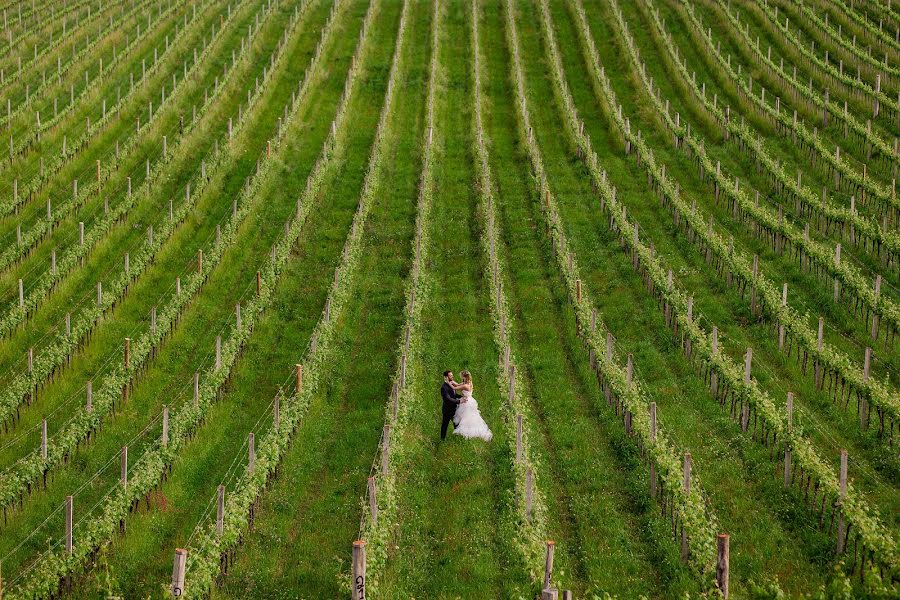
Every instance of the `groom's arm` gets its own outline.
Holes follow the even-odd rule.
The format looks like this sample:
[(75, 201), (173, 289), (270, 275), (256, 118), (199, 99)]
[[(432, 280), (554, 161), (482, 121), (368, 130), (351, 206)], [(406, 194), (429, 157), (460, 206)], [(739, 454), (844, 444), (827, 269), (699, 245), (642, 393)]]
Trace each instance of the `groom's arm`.
[(454, 392), (450, 386), (442, 386), (441, 390), (441, 394), (443, 399), (454, 404), (459, 404), (459, 400), (460, 396)]

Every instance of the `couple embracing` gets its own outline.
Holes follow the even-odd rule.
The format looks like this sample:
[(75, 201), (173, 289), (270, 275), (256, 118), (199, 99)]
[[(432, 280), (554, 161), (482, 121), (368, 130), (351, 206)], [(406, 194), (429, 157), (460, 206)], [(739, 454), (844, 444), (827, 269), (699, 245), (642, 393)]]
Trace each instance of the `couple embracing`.
[(477, 401), (472, 395), (473, 386), (471, 374), (465, 370), (461, 373), (462, 383), (455, 382), (452, 371), (446, 370), (443, 374), (444, 381), (441, 387), (442, 407), (441, 440), (446, 439), (448, 425), (452, 421), (454, 425), (453, 433), (462, 436), (467, 439), (478, 438), (487, 441), (492, 440), (492, 433), (480, 414)]

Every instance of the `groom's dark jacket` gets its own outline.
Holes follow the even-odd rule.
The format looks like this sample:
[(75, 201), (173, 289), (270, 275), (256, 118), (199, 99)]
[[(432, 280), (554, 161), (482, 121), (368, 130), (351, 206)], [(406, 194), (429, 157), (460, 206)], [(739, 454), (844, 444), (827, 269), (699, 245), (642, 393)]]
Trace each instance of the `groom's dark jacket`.
[(459, 404), (461, 396), (455, 392), (447, 382), (444, 382), (441, 387), (442, 407), (444, 413), (453, 414)]

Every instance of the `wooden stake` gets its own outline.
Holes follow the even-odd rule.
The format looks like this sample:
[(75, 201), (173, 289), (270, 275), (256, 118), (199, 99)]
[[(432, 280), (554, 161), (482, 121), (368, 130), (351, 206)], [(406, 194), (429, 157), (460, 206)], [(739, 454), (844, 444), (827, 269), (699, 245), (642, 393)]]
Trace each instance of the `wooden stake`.
[(730, 539), (728, 534), (719, 534), (717, 537), (717, 550), (716, 583), (722, 595), (725, 600), (729, 599), (729, 566), (730, 550), (729, 545)]
[(247, 469), (250, 474), (253, 474), (255, 471), (255, 438), (254, 433), (250, 432), (248, 435), (248, 465)]
[(67, 554), (73, 554), (73, 496), (67, 495), (65, 501), (65, 550)]
[[(657, 431), (657, 407), (656, 402), (651, 402), (649, 407), (650, 419), (650, 442), (655, 444)], [(656, 498), (657, 492), (657, 478), (655, 461), (650, 460), (650, 490), (652, 498)]]
[(368, 494), (370, 513), (370, 517), (373, 524), (377, 524), (378, 510), (376, 491), (376, 485), (375, 478), (370, 476), (368, 479)]
[(169, 410), (168, 406), (164, 406), (163, 409), (162, 428), (161, 445), (166, 448), (168, 444), (169, 432)]
[(120, 457), (120, 482), (123, 487), (127, 487), (128, 475), (128, 446), (126, 445), (121, 448)]
[(353, 543), (352, 550), (352, 582), (351, 600), (365, 600), (366, 596), (366, 559), (365, 548), (366, 542), (362, 540), (357, 540)]
[(173, 598), (179, 598), (184, 594), (185, 578), (185, 571), (187, 550), (179, 548), (175, 551), (171, 589)]
[(48, 442), (47, 421), (45, 417), (41, 422), (41, 447), (40, 445), (41, 458), (46, 461), (48, 457)]
[(542, 589), (546, 589), (550, 588), (552, 576), (554, 555), (555, 551), (555, 542), (549, 539), (546, 543), (545, 566), (544, 573), (544, 577)]
[(523, 416), (520, 414), (516, 414), (516, 462), (518, 463), (522, 460), (523, 448), (523, 441), (522, 437), (523, 429)]
[(224, 485), (219, 485), (217, 491), (217, 510), (216, 527), (217, 537), (221, 538), (224, 531), (224, 515), (225, 493), (225, 489)]

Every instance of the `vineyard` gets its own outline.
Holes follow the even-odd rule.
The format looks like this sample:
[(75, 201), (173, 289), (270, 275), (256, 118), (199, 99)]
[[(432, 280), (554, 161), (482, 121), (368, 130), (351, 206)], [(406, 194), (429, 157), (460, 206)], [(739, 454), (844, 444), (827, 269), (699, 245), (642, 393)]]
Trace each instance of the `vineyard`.
[[(0, 0), (0, 598), (621, 598), (900, 598), (900, 108), (900, 3), (883, 0)], [(442, 372), (471, 370), (479, 408), (493, 439), (440, 438)]]

